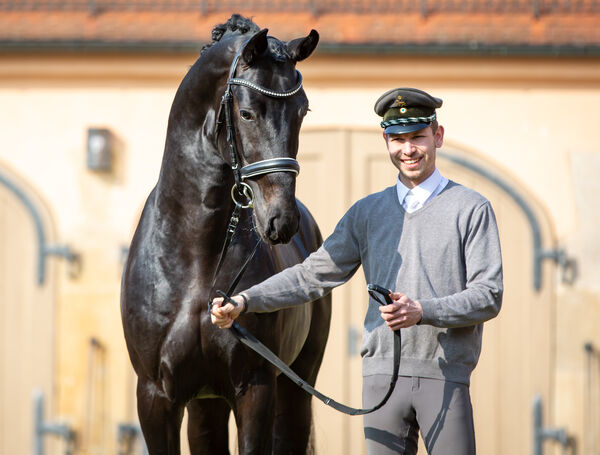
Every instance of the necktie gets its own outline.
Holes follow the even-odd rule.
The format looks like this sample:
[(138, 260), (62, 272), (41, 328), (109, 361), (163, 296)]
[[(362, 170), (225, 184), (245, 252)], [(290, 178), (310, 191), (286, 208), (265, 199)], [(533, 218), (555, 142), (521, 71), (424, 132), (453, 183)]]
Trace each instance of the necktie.
[(420, 203), (416, 197), (412, 192), (413, 191), (409, 191), (406, 195), (403, 202), (403, 206), (408, 213), (412, 213), (420, 208)]

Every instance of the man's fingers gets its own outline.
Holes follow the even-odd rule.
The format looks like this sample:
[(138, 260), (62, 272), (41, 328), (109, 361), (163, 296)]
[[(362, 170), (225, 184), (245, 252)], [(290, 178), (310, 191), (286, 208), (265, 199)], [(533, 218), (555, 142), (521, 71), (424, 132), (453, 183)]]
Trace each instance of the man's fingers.
[(218, 298), (214, 298), (211, 303), (211, 312), (212, 312), (221, 307), (224, 299), (220, 297), (216, 297)]
[(240, 305), (236, 299), (233, 299), (233, 302), (225, 302), (223, 297), (219, 297), (214, 299), (213, 300), (211, 306), (211, 322), (222, 329), (231, 327), (235, 318), (237, 318), (241, 310)]
[(211, 308), (211, 313), (216, 314), (222, 315), (223, 314), (227, 314), (234, 310), (235, 306), (228, 302), (223, 305), (223, 300), (222, 298), (218, 298), (213, 300)]
[(395, 309), (395, 305), (393, 304), (390, 304), (386, 305), (382, 305), (378, 307), (380, 312), (383, 313), (389, 313), (394, 311)]
[(233, 321), (233, 320), (229, 315), (225, 314), (216, 314), (212, 313), (211, 316), (211, 322), (216, 325), (220, 328), (228, 328), (232, 325)]

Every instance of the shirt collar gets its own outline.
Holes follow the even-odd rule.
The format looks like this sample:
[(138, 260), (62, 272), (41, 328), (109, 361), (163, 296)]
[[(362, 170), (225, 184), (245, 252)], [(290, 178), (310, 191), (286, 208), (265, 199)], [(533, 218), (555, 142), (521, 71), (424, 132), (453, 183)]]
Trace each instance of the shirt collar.
[[(420, 184), (412, 189), (412, 193), (422, 205), (431, 197), (431, 196), (440, 184), (443, 178), (436, 166), (433, 174)], [(403, 203), (406, 194), (411, 190), (403, 184), (398, 177), (396, 186), (398, 198), (401, 204)]]

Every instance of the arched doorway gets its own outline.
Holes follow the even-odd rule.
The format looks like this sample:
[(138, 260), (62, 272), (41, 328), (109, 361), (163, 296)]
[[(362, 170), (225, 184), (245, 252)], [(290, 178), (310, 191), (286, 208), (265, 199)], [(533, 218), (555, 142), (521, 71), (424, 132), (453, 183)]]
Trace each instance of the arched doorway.
[[(54, 269), (44, 261), (40, 233), (44, 240), (52, 237), (51, 226), (40, 203), (26, 184), (4, 170), (0, 169), (0, 401), (0, 454), (23, 454), (32, 453), (34, 432), (32, 394), (37, 388), (42, 392), (47, 416), (53, 410), (53, 385), (55, 333), (54, 314), (55, 288)], [(51, 449), (51, 442), (46, 447)]]
[[(505, 293), (503, 308), (498, 318), (485, 324), (483, 351), (471, 387), (475, 411), (478, 452), (487, 454), (530, 453), (533, 441), (531, 404), (534, 394), (540, 394), (545, 404), (545, 422), (551, 414), (552, 363), (554, 350), (552, 330), (555, 306), (555, 287), (549, 263), (542, 266), (539, 290), (534, 285), (534, 251), (530, 215), (535, 217), (540, 235), (546, 245), (553, 244), (552, 230), (542, 210), (526, 197), (525, 192), (504, 173), (471, 154), (450, 145), (439, 152), (438, 167), (449, 178), (477, 190), (491, 201), (497, 216), (503, 252)], [(379, 130), (305, 129), (301, 135), (299, 159), (302, 169), (297, 185), (298, 196), (309, 208), (317, 220), (324, 235), (328, 235), (348, 207), (359, 198), (394, 184), (397, 172), (390, 162)], [(334, 291), (334, 313), (328, 347), (317, 386), (323, 391), (346, 403), (360, 406), (362, 382), (359, 351), (362, 322), (365, 312), (366, 294), (363, 274), (359, 272), (348, 284)], [(318, 449), (324, 453), (365, 454), (362, 419), (339, 415), (316, 402), (314, 406)], [(513, 188), (522, 201), (526, 201), (531, 212), (528, 216), (513, 196), (506, 191), (506, 186)], [(495, 175), (506, 185), (502, 186), (488, 176)]]

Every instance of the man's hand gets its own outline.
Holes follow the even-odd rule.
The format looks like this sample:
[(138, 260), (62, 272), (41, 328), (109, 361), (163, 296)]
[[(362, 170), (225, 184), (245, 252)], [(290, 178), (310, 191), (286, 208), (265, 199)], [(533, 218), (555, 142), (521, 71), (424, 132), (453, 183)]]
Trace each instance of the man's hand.
[(394, 303), (379, 307), (383, 319), (391, 330), (395, 330), (412, 326), (420, 322), (422, 318), (422, 307), (418, 301), (414, 301), (402, 293), (395, 292), (390, 295)]
[(238, 306), (235, 306), (230, 303), (223, 304), (223, 298), (219, 297), (214, 299), (211, 303), (211, 322), (222, 329), (231, 327), (234, 321), (245, 309), (245, 299), (240, 295), (235, 295), (231, 299), (236, 302)]

